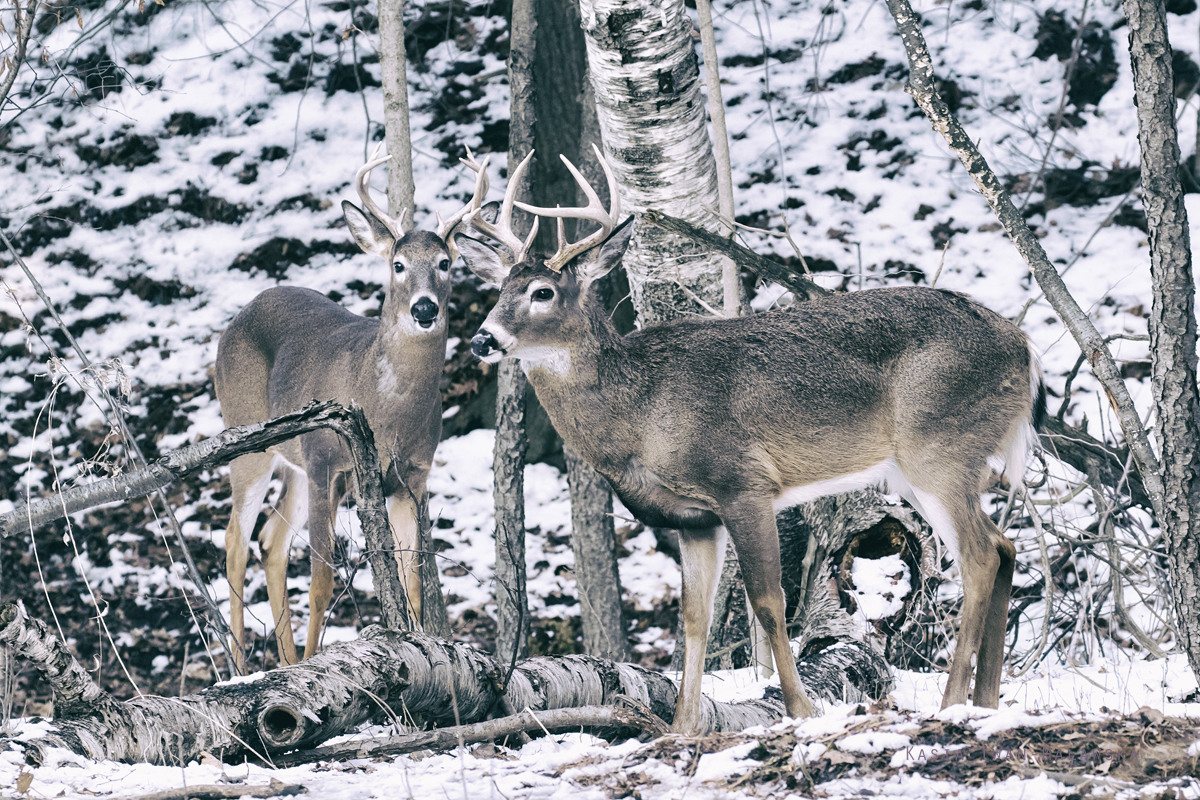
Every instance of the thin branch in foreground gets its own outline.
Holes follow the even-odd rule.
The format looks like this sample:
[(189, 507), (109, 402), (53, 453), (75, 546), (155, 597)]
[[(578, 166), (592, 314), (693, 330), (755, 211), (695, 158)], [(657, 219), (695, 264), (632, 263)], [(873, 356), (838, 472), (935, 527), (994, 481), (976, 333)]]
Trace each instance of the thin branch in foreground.
[(1116, 408), (1118, 418), (1157, 518), (1167, 519), (1163, 485), (1158, 461), (1117, 366), (1103, 338), (1087, 315), (1079, 306), (991, 168), (937, 91), (932, 59), (920, 27), (920, 19), (907, 0), (886, 0), (889, 10), (895, 21), (908, 57), (910, 73), (906, 88), (966, 168), (1031, 271), (1053, 308), (1075, 339)]
[(813, 282), (807, 277), (780, 263), (770, 260), (739, 244), (660, 211), (651, 209), (643, 213), (644, 220), (669, 232), (689, 238), (731, 259), (740, 266), (784, 285), (800, 299), (808, 300), (831, 293)]
[(235, 800), (242, 797), (268, 798), (294, 796), (308, 793), (308, 788), (299, 784), (286, 784), (272, 777), (270, 784), (262, 785), (228, 784), (200, 785), (160, 791), (130, 798), (127, 800), (223, 800), (227, 798)]
[(523, 712), (515, 715), (477, 723), (395, 736), (380, 740), (353, 741), (275, 757), (272, 761), (277, 769), (322, 761), (338, 761), (396, 755), (427, 749), (437, 751), (451, 750), (462, 744), (472, 744), (499, 739), (521, 733), (540, 731), (578, 730), (582, 728), (635, 729), (647, 732), (657, 737), (667, 732), (668, 726), (661, 718), (645, 709), (636, 707), (591, 705), (582, 707)]

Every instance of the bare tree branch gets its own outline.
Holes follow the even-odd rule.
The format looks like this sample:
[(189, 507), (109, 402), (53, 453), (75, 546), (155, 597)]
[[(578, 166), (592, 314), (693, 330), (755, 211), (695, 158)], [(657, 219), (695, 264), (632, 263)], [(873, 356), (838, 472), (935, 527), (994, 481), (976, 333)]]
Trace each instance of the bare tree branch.
[(658, 210), (650, 209), (643, 214), (643, 220), (673, 233), (687, 237), (732, 259), (740, 266), (784, 285), (800, 299), (809, 300), (831, 293), (787, 266), (766, 258), (743, 246)]
[(214, 468), (247, 453), (258, 452), (304, 433), (322, 428), (333, 429), (346, 440), (354, 458), (356, 503), (365, 538), (383, 622), (386, 626), (401, 629), (410, 627), (406, 596), (398, 574), (383, 494), (381, 471), (372, 433), (361, 408), (346, 409), (331, 401), (312, 403), (299, 411), (267, 422), (228, 429), (214, 437), (172, 452), (144, 468), (131, 473), (69, 488), (60, 495), (20, 504), (12, 511), (0, 516), (0, 536), (16, 530), (32, 529), (39, 525), (100, 504), (130, 499), (150, 493), (201, 470)]
[(909, 60), (910, 72), (907, 89), (966, 168), (1030, 269), (1051, 304), (1075, 339), (1117, 410), (1118, 419), (1158, 519), (1164, 519), (1167, 513), (1159, 464), (1118, 368), (1102, 336), (1072, 296), (1043, 249), (980, 152), (938, 93), (933, 72), (933, 62), (920, 27), (920, 20), (907, 0), (886, 0), (895, 21)]
[(25, 59), (28, 41), (31, 33), (37, 5), (37, 0), (28, 0), (28, 7), (23, 9), (19, 0), (13, 0), (15, 29), (14, 38), (16, 50), (11, 63), (11, 70), (0, 85), (0, 111), (2, 111), (10, 91)]

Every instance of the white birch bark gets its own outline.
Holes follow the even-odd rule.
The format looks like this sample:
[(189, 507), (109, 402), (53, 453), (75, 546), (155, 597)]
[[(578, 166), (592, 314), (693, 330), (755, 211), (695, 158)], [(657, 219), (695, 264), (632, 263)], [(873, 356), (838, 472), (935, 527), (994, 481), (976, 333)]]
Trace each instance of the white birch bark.
[[(707, 129), (697, 61), (683, 0), (581, 0), (581, 14), (606, 156), (619, 182), (624, 211), (639, 214), (652, 207), (715, 231), (718, 202), (716, 165)], [(639, 220), (624, 261), (638, 314), (644, 324), (690, 314), (718, 314), (723, 302), (719, 257)]]

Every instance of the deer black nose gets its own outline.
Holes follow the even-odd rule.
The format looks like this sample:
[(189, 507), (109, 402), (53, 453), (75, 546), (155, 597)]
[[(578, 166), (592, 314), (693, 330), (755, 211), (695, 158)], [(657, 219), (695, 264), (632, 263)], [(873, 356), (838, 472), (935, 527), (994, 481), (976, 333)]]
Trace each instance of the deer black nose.
[(431, 298), (424, 296), (418, 299), (411, 307), (411, 313), (414, 319), (424, 327), (428, 327), (437, 318), (439, 311), (438, 304)]
[(500, 349), (497, 342), (492, 334), (484, 330), (480, 330), (471, 340), (471, 348), (474, 355), (479, 358), (485, 358), (495, 351)]

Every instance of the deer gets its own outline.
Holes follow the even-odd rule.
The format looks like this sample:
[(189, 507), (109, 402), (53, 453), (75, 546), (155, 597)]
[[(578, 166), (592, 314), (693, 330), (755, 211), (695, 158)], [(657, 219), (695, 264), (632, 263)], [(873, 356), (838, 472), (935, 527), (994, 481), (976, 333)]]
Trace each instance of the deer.
[[(458, 253), (449, 235), (481, 202), (487, 191), (487, 157), (481, 165), (470, 152), (462, 162), (477, 174), (474, 194), (466, 206), (444, 221), (438, 215), (436, 232), (405, 228), (406, 209), (393, 218), (377, 206), (370, 195), (370, 172), (391, 157), (378, 157), (382, 144), (357, 171), (354, 181), (362, 207), (346, 201), (341, 206), (351, 235), (363, 252), (383, 258), (389, 271), (381, 313), (376, 319), (356, 315), (324, 295), (306, 288), (283, 286), (266, 289), (239, 312), (219, 338), (214, 381), (224, 423), (229, 427), (261, 422), (299, 409), (314, 399), (361, 405), (380, 451), (388, 515), (410, 614), (419, 628), (421, 597), (416, 551), (421, 503), (443, 423), (440, 389), (447, 339), (447, 302), (451, 289), (451, 265)], [(349, 449), (332, 430), (309, 432), (263, 453), (241, 456), (231, 463), (232, 512), (225, 538), (234, 665), (240, 674), (245, 672), (244, 603), (243, 594), (250, 538), (273, 476), (278, 474), (283, 488), (259, 536), (280, 665), (298, 664), (286, 587), (291, 537), (307, 523), (311, 562), (310, 615), (303, 657), (315, 654), (333, 589), (333, 524), (337, 507), (353, 488), (353, 466)]]
[[(541, 208), (518, 202), (517, 208), (558, 221), (558, 250), (548, 258), (533, 254), (503, 225), (476, 227), (500, 246), (460, 232), (453, 237), (467, 265), (478, 277), (501, 286), (498, 300), (471, 341), (473, 353), (484, 363), (517, 357), (561, 438), (611, 483), (624, 505), (644, 525), (678, 530), (682, 572), (683, 668), (671, 730), (695, 736), (710, 727), (701, 710), (701, 680), (715, 592), (730, 537), (742, 569), (747, 596), (770, 644), (788, 717), (812, 716), (814, 709), (802, 686), (787, 636), (776, 510), (820, 497), (880, 485), (901, 496), (923, 517), (960, 567), (964, 597), (957, 640), (943, 697), (943, 707), (969, 701), (984, 707), (998, 706), (1015, 548), (981, 507), (981, 496), (997, 471), (1019, 483), (1046, 407), (1039, 362), (1025, 334), (1007, 319), (958, 293), (923, 287), (882, 288), (837, 294), (750, 316), (684, 319), (619, 335), (592, 287), (621, 261), (631, 237), (632, 216), (621, 223), (618, 184), (598, 148), (594, 148), (607, 176), (611, 201), (607, 210), (573, 164), (562, 158), (589, 202), (584, 208)], [(563, 218), (591, 221), (600, 228), (573, 244), (563, 235)]]

